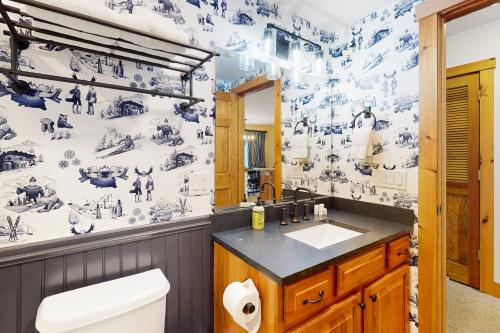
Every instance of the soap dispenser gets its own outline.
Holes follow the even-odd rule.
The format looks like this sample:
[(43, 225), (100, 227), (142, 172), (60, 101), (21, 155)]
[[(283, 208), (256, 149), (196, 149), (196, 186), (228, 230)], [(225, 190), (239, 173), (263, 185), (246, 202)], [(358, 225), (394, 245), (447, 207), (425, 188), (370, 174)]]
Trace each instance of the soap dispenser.
[(252, 228), (256, 230), (260, 230), (264, 229), (265, 219), (264, 208), (261, 202), (259, 201), (258, 201), (252, 210)]

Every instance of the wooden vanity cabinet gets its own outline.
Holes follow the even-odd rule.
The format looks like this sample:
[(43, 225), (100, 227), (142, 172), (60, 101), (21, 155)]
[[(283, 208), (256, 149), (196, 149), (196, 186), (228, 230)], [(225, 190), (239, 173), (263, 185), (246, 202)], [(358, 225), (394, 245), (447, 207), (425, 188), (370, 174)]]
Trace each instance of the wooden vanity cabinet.
[(390, 272), (378, 280), (367, 287), (364, 291), (364, 301), (365, 306), (364, 317), (364, 333), (395, 333), (408, 332), (409, 328), (409, 265), (404, 265)]
[(262, 307), (262, 323), (258, 333), (337, 333), (407, 333), (409, 329), (409, 270), (408, 259), (409, 237), (405, 236), (393, 241), (362, 252), (343, 261), (290, 284), (280, 285), (216, 243), (214, 247), (215, 251), (214, 266), (214, 333), (245, 333), (234, 321), (222, 305), (222, 296), (225, 286), (234, 281), (242, 281), (251, 277), (259, 291)]
[(336, 332), (343, 333), (352, 333), (361, 332), (362, 328), (362, 310), (360, 306), (362, 300), (361, 297), (361, 293), (357, 293), (331, 306), (326, 310), (307, 322), (287, 332), (290, 333), (321, 333), (325, 332), (332, 333)]

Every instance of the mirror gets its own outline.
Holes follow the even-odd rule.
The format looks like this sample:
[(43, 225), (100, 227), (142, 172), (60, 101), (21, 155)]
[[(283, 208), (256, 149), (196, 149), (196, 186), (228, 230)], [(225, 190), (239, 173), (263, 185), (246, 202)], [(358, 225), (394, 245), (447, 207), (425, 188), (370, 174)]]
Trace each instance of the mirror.
[(216, 60), (216, 84), (217, 88), (216, 99), (216, 160), (216, 190), (215, 203), (217, 208), (226, 208), (236, 206), (245, 198), (251, 203), (255, 203), (259, 199), (267, 203), (280, 200), (282, 195), (281, 180), (281, 84), (279, 79), (275, 81), (267, 79), (265, 63), (255, 60), (252, 71), (244, 71), (240, 69), (242, 65), (241, 52), (218, 48), (217, 52), (221, 55)]

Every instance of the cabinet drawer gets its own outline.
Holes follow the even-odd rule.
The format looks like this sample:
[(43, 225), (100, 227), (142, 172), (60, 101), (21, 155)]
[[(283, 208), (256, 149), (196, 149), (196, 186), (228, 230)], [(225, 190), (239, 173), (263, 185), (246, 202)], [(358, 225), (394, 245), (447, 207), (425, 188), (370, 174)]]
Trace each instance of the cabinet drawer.
[(344, 262), (337, 266), (337, 296), (343, 295), (348, 292), (368, 282), (373, 280), (381, 275), (385, 272), (385, 244), (384, 244), (371, 251)]
[(333, 305), (329, 308), (309, 321), (287, 332), (290, 333), (312, 333), (335, 332), (344, 332), (348, 333), (361, 332), (362, 326), (362, 312), (359, 305), (361, 302), (361, 296), (359, 292), (338, 303)]
[(328, 269), (309, 277), (284, 287), (284, 307), (285, 327), (291, 327), (308, 318), (312, 315), (319, 312), (327, 307), (332, 303), (334, 294), (334, 278), (333, 267), (329, 267)]
[(410, 241), (409, 236), (405, 236), (392, 242), (387, 244), (387, 264), (389, 270), (405, 262), (408, 262)]

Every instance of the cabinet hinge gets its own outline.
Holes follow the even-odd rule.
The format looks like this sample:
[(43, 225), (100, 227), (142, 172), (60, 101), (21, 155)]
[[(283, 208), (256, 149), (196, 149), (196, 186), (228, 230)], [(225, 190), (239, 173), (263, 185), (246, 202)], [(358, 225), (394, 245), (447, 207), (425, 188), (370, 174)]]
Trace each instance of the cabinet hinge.
[(477, 260), (480, 261), (480, 249), (478, 249), (477, 254)]
[(436, 212), (437, 210), (437, 215), (441, 215), (442, 213), (442, 207), (443, 206), (439, 205), (438, 204), (437, 208)]
[(481, 181), (481, 170), (478, 170), (478, 177), (477, 175), (478, 181)]
[(477, 99), (479, 103), (481, 100), (481, 92), (479, 89), (477, 93)]

